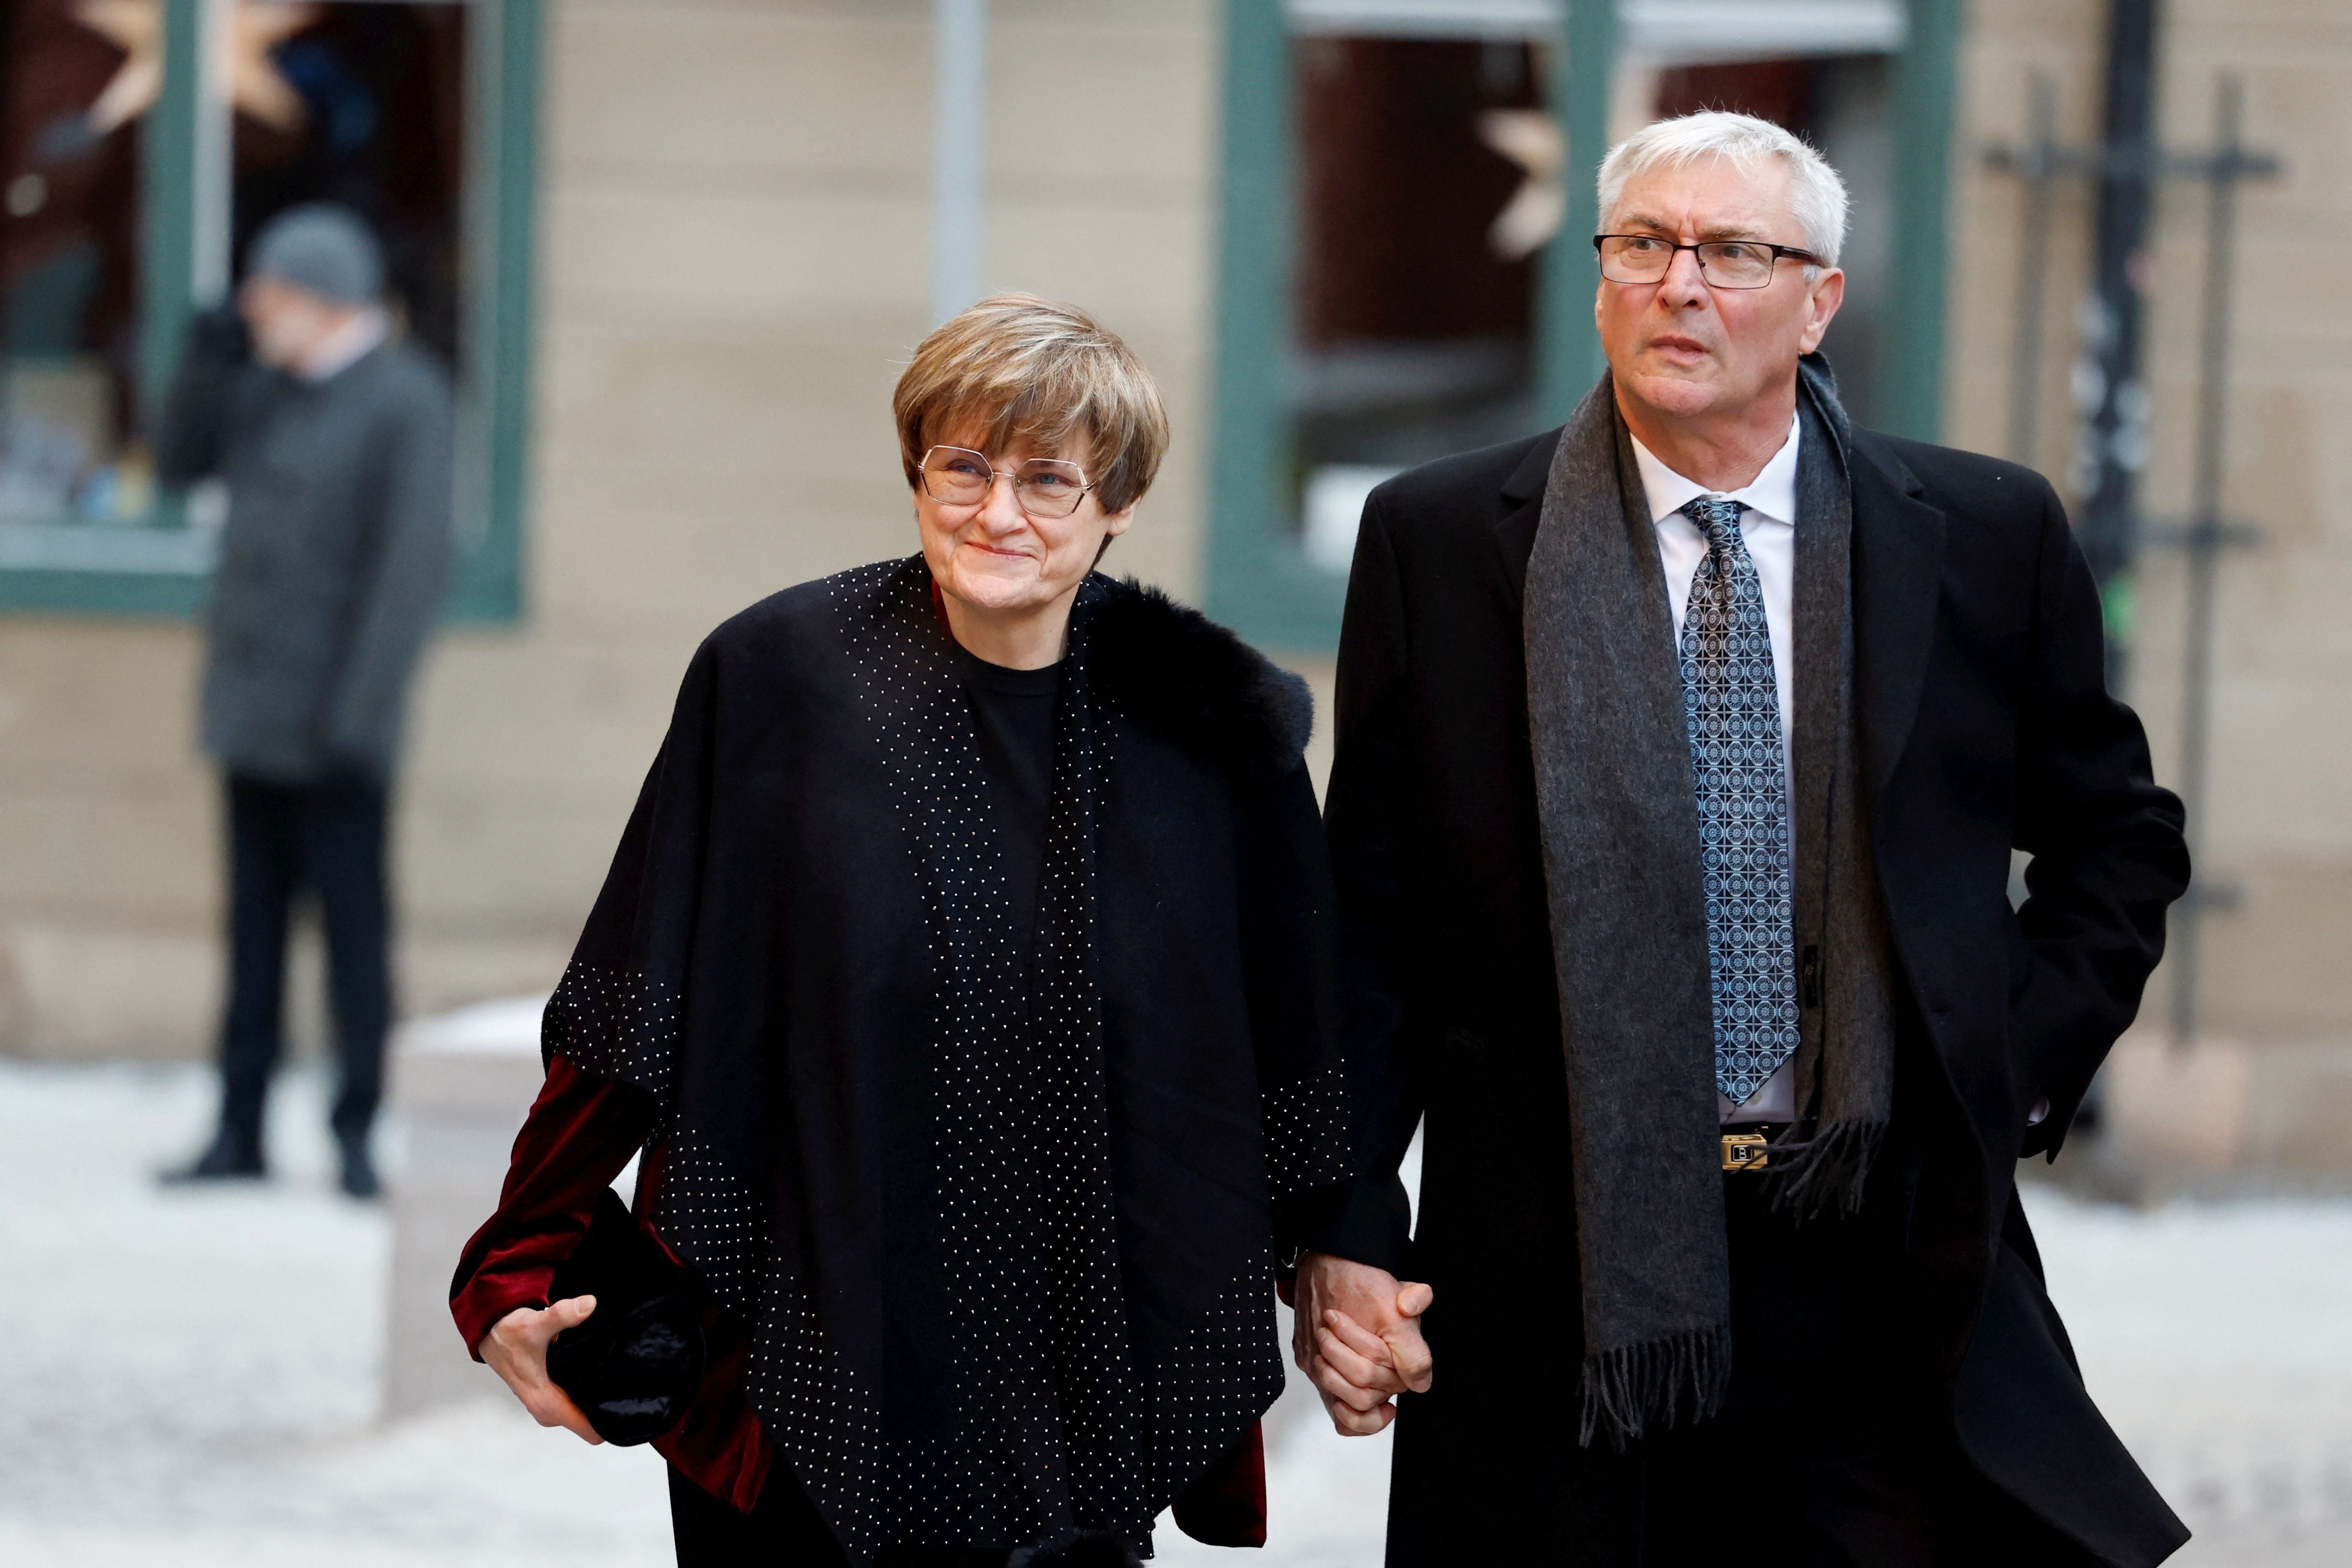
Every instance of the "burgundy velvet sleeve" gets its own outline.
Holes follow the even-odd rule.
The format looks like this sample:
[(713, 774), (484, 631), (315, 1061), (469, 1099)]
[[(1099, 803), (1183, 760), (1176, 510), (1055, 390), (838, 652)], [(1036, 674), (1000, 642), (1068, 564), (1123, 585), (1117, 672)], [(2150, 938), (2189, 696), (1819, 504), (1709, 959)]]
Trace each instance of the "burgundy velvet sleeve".
[(545, 1082), (517, 1138), (498, 1209), (468, 1241), (451, 1285), (451, 1310), (470, 1352), (499, 1320), (518, 1307), (544, 1308), (555, 1267), (570, 1254), (588, 1227), (599, 1195), (635, 1154), (652, 1123), (652, 1105), (641, 1090), (583, 1073), (562, 1056), (551, 1058)]
[[(467, 1243), (453, 1281), (450, 1310), (470, 1352), (499, 1320), (518, 1307), (544, 1309), (556, 1267), (585, 1235), (600, 1195), (642, 1146), (654, 1117), (651, 1101), (636, 1089), (583, 1072), (558, 1054), (516, 1141), (499, 1208)], [(679, 1426), (651, 1445), (701, 1489), (747, 1513), (756, 1501), (770, 1468), (771, 1449), (741, 1390), (745, 1352), (740, 1343), (710, 1366), (694, 1405)], [(640, 1193), (649, 1201), (662, 1174), (657, 1151), (641, 1170)]]
[(1177, 1526), (1189, 1537), (1209, 1545), (1225, 1547), (1263, 1547), (1266, 1540), (1267, 1506), (1262, 1425), (1254, 1425), (1222, 1459), (1175, 1500), (1172, 1510)]

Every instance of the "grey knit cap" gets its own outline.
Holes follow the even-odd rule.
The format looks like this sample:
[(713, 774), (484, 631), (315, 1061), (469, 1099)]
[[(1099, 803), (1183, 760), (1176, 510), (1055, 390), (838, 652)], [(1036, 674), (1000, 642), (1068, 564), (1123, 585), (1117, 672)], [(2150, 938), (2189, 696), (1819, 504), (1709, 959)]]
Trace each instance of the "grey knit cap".
[(380, 301), (383, 286), (383, 262), (381, 248), (367, 225), (350, 209), (331, 204), (315, 203), (292, 207), (273, 217), (251, 242), (247, 272), (291, 284), (325, 298), (349, 304), (372, 304)]

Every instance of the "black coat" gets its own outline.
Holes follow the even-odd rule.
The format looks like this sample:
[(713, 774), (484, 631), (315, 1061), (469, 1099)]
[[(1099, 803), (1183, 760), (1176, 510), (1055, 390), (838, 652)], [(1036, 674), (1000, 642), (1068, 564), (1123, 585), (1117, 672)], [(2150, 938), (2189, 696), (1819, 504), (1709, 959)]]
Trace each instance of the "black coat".
[[(2178, 801), (2154, 784), (2140, 723), (2105, 691), (2100, 605), (2057, 498), (2037, 474), (1991, 459), (1857, 430), (1853, 476), (1857, 724), (1876, 859), (1906, 983), (1895, 1132), (1925, 1154), (1906, 1238), (1924, 1335), (1938, 1352), (1961, 1448), (1987, 1478), (2112, 1564), (2154, 1563), (2186, 1536), (2088, 1400), (2047, 1294), (2013, 1181), (2020, 1154), (2055, 1151), (2105, 1050), (2132, 1019), (2188, 870)], [(1579, 1520), (1608, 1506), (1624, 1474), (1574, 1441), (1579, 1291), (1567, 1096), (1525, 699), (1521, 593), (1558, 433), (1429, 464), (1381, 486), (1366, 506), (1345, 613), (1328, 825), (1339, 892), (1350, 1055), (1395, 1053), (1406, 1066), (1402, 1098), (1381, 1109), (1391, 1163), (1426, 1115), (1420, 1230), (1407, 1251), (1401, 1187), (1367, 1180), (1322, 1241), (1433, 1282), (1437, 1388), (1403, 1409), (1393, 1480), (1391, 1563), (1623, 1562), (1585, 1544)], [(2029, 901), (2014, 913), (2007, 896), (2012, 847), (2032, 854)], [(1532, 1333), (1547, 1347), (1538, 1373), (1523, 1358)], [(2053, 1111), (2029, 1130), (2030, 1108), (2047, 1095)]]
[[(1202, 617), (1151, 592), (1095, 576), (1079, 593), (1062, 683), (1063, 749), (1083, 721), (1096, 759), (1075, 820), (1092, 894), (1087, 924), (1089, 1104), (1058, 1121), (1034, 1108), (1041, 1080), (953, 1046), (964, 955), (943, 951), (935, 917), (947, 900), (986, 902), (984, 824), (961, 838), (971, 801), (933, 799), (975, 734), (959, 664), (919, 558), (866, 567), (777, 594), (722, 625), (694, 657), (665, 743), (547, 1019), (545, 1046), (589, 1072), (637, 1085), (656, 1098), (657, 1228), (752, 1335), (745, 1392), (779, 1455), (855, 1556), (903, 1545), (1017, 1547), (974, 1510), (1001, 1504), (1007, 1530), (1087, 1501), (1054, 1453), (959, 1447), (959, 1390), (970, 1383), (1004, 1405), (1116, 1386), (1065, 1364), (1059, 1307), (1003, 1285), (991, 1308), (1022, 1353), (957, 1363), (956, 1315), (975, 1278), (1002, 1282), (1000, 1244), (1060, 1222), (1003, 1194), (987, 1221), (953, 1224), (942, 1169), (978, 1162), (1002, 1177), (1045, 1136), (1066, 1187), (1108, 1169), (1116, 1254), (1091, 1305), (1119, 1321), (1134, 1365), (1117, 1408), (1062, 1408), (1053, 1433), (1137, 1432), (1146, 1500), (1137, 1529), (1216, 1468), (1282, 1390), (1274, 1304), (1277, 1201), (1307, 1201), (1359, 1171), (1338, 1039), (1331, 899), (1322, 832), (1302, 753), (1311, 714), (1305, 687)], [(1033, 1103), (1000, 1142), (974, 1148), (950, 1118), (985, 1074)]]
[(205, 750), (229, 773), (295, 784), (350, 772), (389, 780), (399, 756), (409, 686), (447, 593), (453, 553), (453, 415), (446, 374), (425, 353), (401, 342), (380, 345), (323, 382), (312, 383), (212, 352), (192, 351), (156, 437), (159, 477), (175, 486), (220, 476), (231, 500), (207, 612), (202, 731)]

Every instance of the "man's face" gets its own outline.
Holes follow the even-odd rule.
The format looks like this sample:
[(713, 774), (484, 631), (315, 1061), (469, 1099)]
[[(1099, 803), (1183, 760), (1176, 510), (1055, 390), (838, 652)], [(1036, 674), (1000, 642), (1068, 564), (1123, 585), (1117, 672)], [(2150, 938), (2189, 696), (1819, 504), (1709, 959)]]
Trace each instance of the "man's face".
[[(1803, 263), (1787, 258), (1776, 262), (1769, 286), (1754, 289), (1717, 289), (1704, 281), (1695, 252), (1677, 252), (1664, 279), (1653, 285), (1600, 281), (1595, 321), (1619, 392), (1669, 417), (1735, 416), (1761, 396), (1791, 384), (1798, 358), (1818, 346), (1843, 296), (1843, 272), (1823, 268), (1809, 281)], [(1803, 248), (1809, 240), (1792, 215), (1790, 174), (1777, 158), (1746, 168), (1719, 157), (1631, 179), (1601, 227), (1605, 234), (1655, 234), (1683, 244), (1744, 238)]]
[(237, 305), (250, 330), (256, 357), (266, 364), (287, 370), (297, 369), (309, 353), (350, 321), (361, 308), (328, 298), (278, 279), (258, 274), (249, 277), (238, 289)]

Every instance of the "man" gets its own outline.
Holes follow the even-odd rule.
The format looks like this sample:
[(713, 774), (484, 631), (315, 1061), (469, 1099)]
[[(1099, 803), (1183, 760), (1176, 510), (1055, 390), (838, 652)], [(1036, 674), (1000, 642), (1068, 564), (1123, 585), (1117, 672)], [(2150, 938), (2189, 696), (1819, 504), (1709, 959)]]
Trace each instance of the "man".
[(391, 1010), (384, 849), (388, 801), (409, 682), (445, 594), (452, 546), (452, 418), (446, 379), (432, 360), (391, 336), (380, 250), (362, 221), (342, 208), (311, 205), (279, 215), (254, 240), (236, 309), (203, 321), (155, 443), (162, 479), (180, 486), (215, 475), (226, 480), (230, 506), (209, 610), (202, 720), (203, 744), (225, 773), (229, 848), (231, 977), (220, 1047), (223, 1090), (219, 1129), (209, 1148), (173, 1179), (205, 1181), (262, 1176), (264, 1102), (280, 1048), (285, 949), (293, 898), (307, 887), (324, 918), (341, 1082), (331, 1116), (346, 1193), (370, 1198), (379, 1187), (368, 1148)]
[[(1409, 1385), (1394, 1456), (1390, 1564), (2155, 1564), (2187, 1534), (2089, 1403), (2046, 1295), (2013, 1179), (2018, 1157), (2055, 1152), (2096, 1066), (2133, 1015), (2188, 871), (2179, 803), (2154, 784), (2140, 724), (2105, 691), (2099, 602), (2054, 494), (2025, 468), (1850, 427), (1815, 351), (1841, 300), (1844, 188), (1815, 152), (1766, 121), (1713, 112), (1647, 127), (1602, 164), (1596, 316), (1610, 374), (1560, 432), (1429, 465), (1382, 486), (1366, 506), (1345, 616), (1328, 818), (1349, 967), (1351, 1049), (1400, 1055), (1411, 1092), (1378, 1109), (1393, 1159), (1426, 1118), (1419, 1234), (1392, 1180), (1364, 1182), (1319, 1237), (1332, 1254), (1302, 1260), (1300, 1353), (1343, 1430), (1377, 1430)], [(2032, 856), (2022, 908), (2006, 900), (2012, 847)]]

